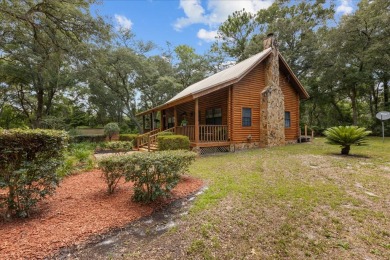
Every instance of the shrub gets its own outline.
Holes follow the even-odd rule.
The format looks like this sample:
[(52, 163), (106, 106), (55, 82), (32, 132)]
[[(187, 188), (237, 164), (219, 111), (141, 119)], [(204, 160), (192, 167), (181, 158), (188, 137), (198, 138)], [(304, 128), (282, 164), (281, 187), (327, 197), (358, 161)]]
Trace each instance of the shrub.
[(133, 147), (133, 143), (132, 142), (124, 141), (115, 141), (111, 142), (107, 142), (99, 144), (99, 145), (97, 148), (98, 150), (103, 151), (125, 152), (130, 151), (131, 151)]
[(342, 147), (341, 154), (348, 155), (350, 150), (350, 145), (364, 145), (366, 140), (367, 135), (368, 135), (372, 132), (365, 129), (367, 128), (362, 128), (355, 126), (340, 126), (336, 127), (332, 127), (325, 130), (324, 134), (326, 137), (328, 143), (334, 145), (339, 145)]
[(64, 163), (56, 172), (62, 177), (66, 176), (75, 172), (92, 169), (94, 166), (94, 161), (93, 154), (97, 144), (86, 142), (82, 143), (76, 143), (69, 145), (68, 150), (65, 154), (65, 158)]
[(176, 186), (180, 179), (180, 174), (184, 173), (188, 168), (189, 165), (195, 160), (196, 154), (188, 151), (161, 151), (163, 152), (143, 153), (139, 153), (128, 156), (125, 160), (127, 161), (126, 170), (126, 180), (134, 181), (134, 191), (133, 200), (140, 202), (150, 202), (155, 200), (160, 197), (164, 197), (168, 196), (170, 191)]
[(105, 140), (105, 135), (76, 135), (78, 136), (73, 136), (70, 138), (70, 142), (73, 143), (91, 142), (93, 143), (104, 142)]
[(68, 139), (68, 135), (64, 131), (44, 130), (27, 130), (15, 129), (11, 130), (0, 130), (0, 189), (5, 189), (7, 197), (0, 202), (0, 207), (7, 206), (6, 218), (16, 214), (21, 217), (25, 217), (29, 216), (29, 210), (40, 200), (46, 196), (52, 194), (59, 182), (59, 178), (56, 172), (57, 168), (63, 163), (64, 153)]
[(113, 193), (121, 177), (125, 176), (125, 172), (127, 168), (128, 161), (126, 160), (127, 156), (110, 156), (100, 159), (98, 162), (99, 167), (102, 171), (102, 176), (104, 179), (107, 185), (107, 190), (109, 194)]
[(134, 143), (135, 139), (136, 140), (138, 136), (138, 134), (120, 134), (119, 137), (119, 141), (129, 141)]
[(118, 133), (119, 133), (120, 129), (117, 123), (109, 123), (104, 126), (104, 132), (106, 136), (108, 136), (110, 142), (113, 136), (114, 135)]
[(158, 136), (167, 136), (174, 135), (174, 133), (169, 131), (162, 131), (164, 132), (160, 132), (159, 131)]
[(189, 150), (190, 148), (190, 141), (188, 137), (187, 136), (179, 135), (163, 135), (157, 137), (158, 147), (159, 151), (170, 150)]

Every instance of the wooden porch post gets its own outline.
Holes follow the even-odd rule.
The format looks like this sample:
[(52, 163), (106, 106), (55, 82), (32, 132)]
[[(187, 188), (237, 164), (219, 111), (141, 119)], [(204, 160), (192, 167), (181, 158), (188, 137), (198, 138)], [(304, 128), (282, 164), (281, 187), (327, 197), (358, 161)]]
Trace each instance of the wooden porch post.
[(143, 127), (142, 131), (145, 132), (145, 115), (142, 116), (143, 122), (142, 128)]
[(164, 112), (164, 110), (161, 110), (160, 113), (160, 131), (164, 131), (164, 129), (165, 119), (163, 114)]
[(198, 100), (200, 99), (196, 98), (195, 101), (195, 140), (196, 146), (198, 145), (199, 141), (199, 104)]
[(153, 114), (153, 113), (154, 112), (151, 112), (150, 117), (150, 127), (151, 129), (150, 128), (151, 131), (154, 130)]
[(178, 125), (177, 110), (175, 105), (174, 107), (174, 124), (175, 130), (176, 132), (176, 128)]
[(231, 132), (230, 134), (231, 128), (231, 106), (232, 108), (231, 99), (231, 91), (232, 87), (230, 85), (228, 88), (228, 92), (227, 109), (227, 124), (228, 128), (227, 135), (227, 140), (230, 141), (231, 141)]

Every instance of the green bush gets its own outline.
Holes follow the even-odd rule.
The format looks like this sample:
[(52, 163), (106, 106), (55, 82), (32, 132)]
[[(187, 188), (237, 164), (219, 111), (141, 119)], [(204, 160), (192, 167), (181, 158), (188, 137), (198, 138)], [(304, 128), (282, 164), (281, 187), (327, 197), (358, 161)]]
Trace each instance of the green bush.
[(119, 141), (130, 141), (134, 143), (138, 136), (138, 134), (120, 134), (119, 137)]
[(114, 135), (119, 133), (120, 131), (119, 125), (116, 123), (109, 123), (104, 126), (104, 132), (106, 136), (108, 136), (110, 142), (111, 140)]
[(76, 135), (71, 137), (70, 140), (71, 143), (79, 143), (88, 142), (95, 143), (104, 142), (106, 138), (106, 136), (104, 135)]
[(29, 216), (29, 210), (39, 201), (48, 195), (52, 194), (59, 182), (59, 176), (55, 173), (59, 166), (63, 163), (65, 151), (68, 139), (67, 133), (63, 131), (45, 130), (28, 130), (14, 129), (12, 130), (0, 130), (0, 189), (6, 190), (6, 198), (0, 200), (0, 207), (7, 207), (6, 217), (10, 217), (15, 214), (21, 217), (25, 217)]
[(113, 193), (121, 177), (125, 176), (126, 171), (128, 162), (126, 158), (128, 157), (126, 156), (110, 156), (103, 158), (98, 161), (99, 168), (102, 170), (102, 176), (104, 179), (107, 185), (107, 189), (109, 194)]
[(170, 191), (176, 186), (180, 179), (180, 175), (186, 171), (191, 163), (195, 160), (196, 154), (188, 151), (162, 151), (164, 152), (144, 153), (139, 153), (130, 155), (112, 156), (101, 159), (98, 163), (100, 168), (103, 172), (103, 176), (106, 182), (109, 194), (113, 192), (118, 182), (122, 176), (126, 176), (126, 181), (134, 181), (134, 191), (133, 200), (141, 202), (150, 202), (155, 200), (160, 197), (168, 196)]
[(158, 147), (159, 151), (172, 150), (189, 150), (190, 148), (190, 141), (188, 137), (187, 136), (179, 135), (163, 135), (157, 137)]
[(174, 133), (172, 132), (167, 132), (169, 131), (165, 132), (160, 132), (159, 131), (158, 136), (167, 136), (174, 135)]
[(74, 143), (69, 146), (65, 154), (65, 158), (64, 163), (56, 172), (62, 177), (69, 175), (75, 172), (92, 169), (94, 166), (94, 160), (93, 155), (96, 147), (96, 143), (83, 142), (85, 143)]
[(124, 141), (111, 141), (113, 142), (108, 142), (100, 143), (97, 148), (98, 151), (109, 151), (120, 152), (124, 152), (131, 151), (133, 147), (133, 143), (132, 142)]
[(364, 145), (366, 140), (367, 135), (368, 135), (372, 132), (365, 129), (367, 128), (362, 128), (355, 126), (340, 126), (336, 127), (332, 127), (327, 129), (324, 133), (326, 137), (328, 143), (334, 145), (339, 145), (342, 147), (341, 154), (348, 155), (350, 150), (350, 145)]
[(126, 173), (126, 181), (134, 181), (134, 191), (133, 200), (140, 202), (149, 202), (154, 201), (159, 198), (169, 196), (170, 191), (177, 185), (180, 179), (180, 174), (184, 173), (188, 168), (188, 166), (196, 159), (196, 154), (188, 151), (161, 151), (163, 152), (143, 153), (138, 153), (126, 158), (127, 162)]

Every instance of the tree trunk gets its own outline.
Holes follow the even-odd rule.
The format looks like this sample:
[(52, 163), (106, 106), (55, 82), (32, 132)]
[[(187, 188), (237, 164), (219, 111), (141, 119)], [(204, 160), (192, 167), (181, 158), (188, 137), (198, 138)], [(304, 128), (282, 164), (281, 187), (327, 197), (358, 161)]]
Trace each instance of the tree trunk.
[(345, 145), (347, 146), (342, 147), (341, 154), (344, 155), (349, 155), (350, 147), (350, 145)]
[(390, 104), (389, 100), (390, 88), (388, 84), (388, 80), (387, 76), (384, 76), (383, 80), (383, 84), (384, 100), (384, 110), (386, 110), (386, 112), (389, 108), (390, 110)]
[(352, 92), (350, 97), (351, 99), (352, 107), (352, 111), (353, 115), (352, 117), (353, 121), (353, 125), (357, 126), (358, 124), (358, 114), (357, 97), (357, 93), (356, 86), (354, 86), (351, 91)]

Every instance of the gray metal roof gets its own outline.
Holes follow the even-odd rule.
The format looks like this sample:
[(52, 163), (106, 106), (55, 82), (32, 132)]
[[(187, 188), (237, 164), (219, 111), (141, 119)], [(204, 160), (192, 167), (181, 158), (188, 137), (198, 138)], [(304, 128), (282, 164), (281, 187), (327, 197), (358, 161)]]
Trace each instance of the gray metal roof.
[(167, 104), (173, 102), (187, 96), (195, 94), (216, 86), (223, 84), (223, 83), (239, 79), (252, 69), (254, 66), (271, 52), (271, 48), (268, 48), (257, 54), (229, 68), (212, 75), (194, 84), (189, 86), (164, 104)]

